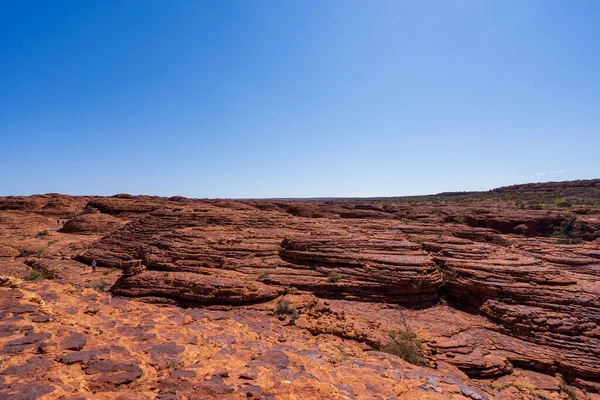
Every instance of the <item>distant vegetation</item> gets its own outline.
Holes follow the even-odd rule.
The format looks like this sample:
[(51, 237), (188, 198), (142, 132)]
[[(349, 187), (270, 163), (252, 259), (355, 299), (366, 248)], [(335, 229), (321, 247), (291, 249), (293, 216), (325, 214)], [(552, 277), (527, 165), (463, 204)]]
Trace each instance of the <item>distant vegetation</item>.
[(555, 205), (559, 207), (571, 207), (572, 205), (572, 203), (565, 199), (560, 199), (555, 201)]
[[(378, 203), (390, 204), (399, 203), (469, 203), (484, 200), (510, 200), (518, 202), (517, 207), (523, 209), (527, 205), (532, 209), (542, 209), (544, 204), (562, 207), (568, 207), (561, 201), (564, 200), (572, 205), (593, 205), (600, 206), (600, 179), (594, 180), (582, 180), (559, 182), (536, 183), (508, 186), (480, 192), (448, 192), (431, 195), (393, 197), (357, 198), (345, 198), (344, 201), (362, 201), (368, 200)], [(562, 205), (556, 205), (557, 200)]]
[(455, 223), (464, 224), (465, 222), (465, 218), (462, 216), (456, 216), (453, 218), (453, 222)]

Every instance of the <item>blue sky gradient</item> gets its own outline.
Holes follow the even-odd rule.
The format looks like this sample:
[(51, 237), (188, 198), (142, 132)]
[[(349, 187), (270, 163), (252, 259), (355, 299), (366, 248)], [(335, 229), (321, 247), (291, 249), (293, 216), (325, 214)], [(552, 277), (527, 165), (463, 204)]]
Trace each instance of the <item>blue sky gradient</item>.
[(517, 0), (489, 1), (466, 0), (386, 1), (315, 0), (295, 1), (192, 0), (54, 1), (3, 0), (0, 5), (0, 195), (24, 195), (49, 192), (108, 195), (119, 193), (221, 197), (304, 197), (409, 195), (464, 190), (485, 190), (511, 183), (600, 178), (600, 1)]

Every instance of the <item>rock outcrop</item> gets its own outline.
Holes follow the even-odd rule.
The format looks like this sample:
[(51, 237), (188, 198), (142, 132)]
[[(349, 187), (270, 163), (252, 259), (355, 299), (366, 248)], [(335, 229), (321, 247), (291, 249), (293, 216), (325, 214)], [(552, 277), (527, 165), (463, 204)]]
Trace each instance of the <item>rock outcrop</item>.
[[(596, 180), (570, 184), (505, 188), (481, 194), (453, 193), (421, 198), (395, 199), (299, 201), (204, 200), (118, 195), (108, 198), (52, 195), (0, 198), (0, 373), (0, 396), (64, 398), (75, 396), (162, 398), (295, 398), (487, 398), (597, 398), (600, 391), (600, 219)], [(397, 357), (378, 351), (390, 343), (389, 332), (412, 332), (421, 342), (425, 367), (410, 366)], [(88, 267), (95, 260), (98, 272)]]

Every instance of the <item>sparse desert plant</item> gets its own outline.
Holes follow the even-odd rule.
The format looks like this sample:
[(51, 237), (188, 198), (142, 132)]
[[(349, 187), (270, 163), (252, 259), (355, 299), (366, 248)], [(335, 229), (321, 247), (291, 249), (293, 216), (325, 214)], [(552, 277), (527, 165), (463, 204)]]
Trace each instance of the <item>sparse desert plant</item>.
[(568, 386), (564, 383), (560, 385), (560, 389), (566, 394), (569, 400), (577, 400), (578, 398), (577, 394), (574, 389)]
[(294, 325), (292, 324), (300, 317), (298, 310), (294, 307), (291, 304), (287, 299), (280, 299), (277, 303), (273, 311), (274, 315), (280, 316), (287, 315), (291, 315), (290, 324)]
[(500, 391), (508, 387), (514, 387), (521, 390), (528, 391), (530, 395), (535, 396), (537, 389), (534, 385), (527, 383), (519, 381), (514, 381), (516, 382), (509, 382), (498, 384), (492, 385), (492, 388), (496, 390)]
[(17, 257), (28, 257), (32, 256), (37, 255), (38, 251), (37, 250), (23, 249), (25, 250), (21, 250), (19, 256)]
[(425, 365), (425, 361), (423, 351), (423, 346), (416, 333), (409, 326), (403, 314), (401, 314), (402, 323), (402, 327), (398, 330), (388, 332), (390, 342), (383, 346), (381, 350), (388, 353), (393, 354), (414, 365)]
[(284, 289), (284, 294), (296, 294), (297, 292), (297, 288), (293, 286), (289, 285), (283, 285)]
[(284, 299), (280, 299), (277, 303), (273, 311), (275, 315), (279, 315), (290, 314), (290, 313), (293, 308), (288, 300)]
[(49, 231), (47, 229), (36, 234), (36, 237), (41, 238), (49, 237), (51, 235)]
[(34, 269), (33, 269), (29, 275), (23, 278), (24, 279), (30, 281), (38, 280), (42, 280), (47, 278), (47, 274), (42, 271), (41, 271)]
[(100, 291), (104, 291), (108, 285), (108, 283), (103, 280), (100, 280), (93, 283), (92, 283), (91, 287)]
[(333, 273), (328, 277), (327, 281), (330, 283), (335, 283), (339, 282), (342, 278), (343, 277), (339, 274), (337, 273)]
[(515, 206), (520, 209), (524, 209), (525, 207), (525, 202), (521, 199), (517, 199), (515, 202)]
[(554, 226), (553, 228), (553, 232), (551, 236), (551, 237), (559, 239), (563, 239), (567, 237), (566, 236), (563, 231), (563, 229), (559, 226)]
[(600, 237), (600, 228), (599, 230), (595, 230), (594, 233), (594, 234), (596, 237)]
[(341, 344), (335, 347), (338, 351), (338, 354), (337, 354), (330, 359), (329, 362), (333, 364), (338, 364), (344, 361), (348, 358), (348, 355), (345, 350), (344, 346)]
[(258, 275), (258, 279), (262, 279), (266, 278), (271, 274), (268, 272), (262, 272)]
[(565, 207), (565, 208), (573, 206), (572, 205), (572, 203), (565, 199), (560, 199), (555, 201), (555, 205), (558, 207)]
[(532, 209), (538, 210), (542, 209), (542, 205), (536, 200), (532, 200), (528, 201), (529, 208)]
[(453, 219), (453, 221), (454, 223), (463, 224), (465, 223), (465, 218), (462, 216), (455, 216)]

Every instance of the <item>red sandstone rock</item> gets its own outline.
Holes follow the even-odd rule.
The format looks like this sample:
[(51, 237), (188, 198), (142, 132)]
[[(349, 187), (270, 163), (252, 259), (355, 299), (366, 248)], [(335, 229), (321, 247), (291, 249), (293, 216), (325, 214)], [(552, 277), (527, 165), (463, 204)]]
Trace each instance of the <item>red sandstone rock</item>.
[[(0, 199), (0, 274), (24, 275), (30, 272), (25, 262), (56, 280), (26, 282), (0, 289), (0, 381), (0, 396), (50, 396), (70, 398), (79, 391), (105, 398), (134, 395), (163, 398), (210, 397), (361, 398), (377, 396), (407, 398), (495, 398), (497, 388), (506, 398), (529, 398), (530, 386), (546, 398), (564, 398), (564, 380), (589, 392), (600, 391), (600, 286), (600, 242), (589, 236), (600, 227), (600, 210), (593, 205), (577, 206), (570, 215), (551, 201), (542, 204), (543, 210), (522, 209), (499, 190), (496, 198), (471, 199), (450, 194), (415, 203), (383, 203), (375, 201), (198, 201), (192, 199), (121, 195), (110, 198), (80, 198), (56, 195)], [(390, 355), (370, 350), (382, 348), (389, 340), (388, 331), (401, 329), (405, 321), (422, 341), (428, 368), (413, 367)], [(510, 196), (554, 196), (556, 188), (509, 189)], [(162, 304), (143, 304), (106, 294), (101, 288), (114, 285), (111, 293)], [(586, 183), (567, 187), (565, 193), (580, 193), (597, 188)], [(272, 315), (283, 293), (290, 306), (284, 314)], [(71, 337), (85, 338), (84, 349), (64, 342)], [(83, 388), (75, 387), (68, 375), (76, 368)], [(94, 259), (99, 263), (98, 273), (83, 267)], [(566, 238), (548, 237), (559, 228)], [(21, 383), (15, 373), (22, 370), (26, 378)], [(180, 309), (176, 305), (213, 308)], [(123, 268), (125, 275), (108, 268)]]

